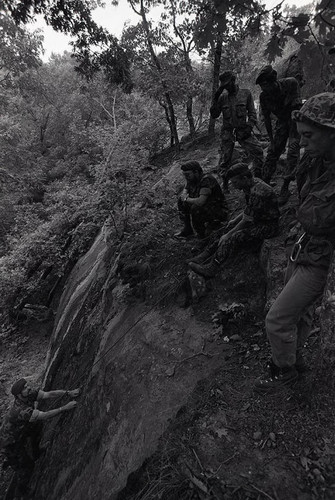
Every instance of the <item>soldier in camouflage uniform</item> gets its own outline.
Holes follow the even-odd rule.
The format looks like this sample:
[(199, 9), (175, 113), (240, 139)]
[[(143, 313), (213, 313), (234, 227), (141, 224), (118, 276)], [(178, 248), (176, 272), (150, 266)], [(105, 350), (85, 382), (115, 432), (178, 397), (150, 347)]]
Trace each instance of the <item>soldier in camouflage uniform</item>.
[(213, 103), (210, 109), (211, 118), (218, 118), (222, 112), (222, 118), (221, 139), (219, 163), (220, 172), (223, 177), (231, 165), (235, 142), (237, 140), (245, 152), (252, 158), (253, 162), (254, 175), (260, 177), (262, 173), (263, 161), (263, 150), (259, 142), (252, 133), (253, 128), (257, 123), (257, 116), (252, 96), (250, 91), (246, 89), (240, 89), (236, 82), (236, 75), (231, 71), (226, 71), (220, 75), (220, 86), (215, 94)]
[(224, 195), (218, 182), (212, 174), (204, 174), (199, 162), (195, 161), (189, 161), (181, 165), (186, 182), (184, 189), (178, 199), (178, 208), (180, 218), (184, 225), (183, 229), (175, 235), (178, 237), (186, 237), (194, 234), (194, 230), (200, 239), (206, 238), (226, 221), (228, 216), (228, 206)]
[(268, 312), (265, 323), (272, 352), (272, 357), (269, 364), (269, 375), (256, 380), (254, 387), (257, 392), (267, 392), (292, 383), (297, 379), (298, 373), (307, 369), (303, 357), (303, 347), (310, 332), (313, 316), (313, 306), (316, 300), (322, 296), (333, 254), (335, 239), (335, 93), (323, 93), (312, 97), (305, 102), (300, 111), (293, 111), (293, 118), (296, 122), (300, 138), (300, 145), (306, 150), (299, 168), (300, 204), (296, 214), (302, 230), (291, 250), (285, 277), (285, 286)]
[[(73, 409), (77, 403), (72, 401), (62, 407), (45, 412), (41, 411), (36, 408), (37, 402), (48, 399), (59, 398), (65, 395), (72, 397), (76, 397), (80, 394), (78, 389), (70, 391), (60, 390), (46, 392), (41, 390), (33, 390), (27, 380), (23, 378), (13, 384), (11, 391), (15, 398), (13, 406), (5, 416), (0, 431), (0, 441), (1, 447), (5, 460), (5, 466), (9, 466), (17, 473), (18, 479), (18, 494), (25, 494), (27, 486), (34, 467), (34, 463), (40, 453), (38, 443), (38, 439), (41, 431), (40, 422), (58, 415), (63, 412)], [(29, 454), (26, 446), (29, 439), (30, 441), (33, 457)]]
[[(262, 114), (264, 118), (264, 123), (270, 140), (270, 144), (264, 164), (262, 177), (265, 182), (269, 183), (276, 169), (278, 160), (285, 149), (288, 140), (288, 148), (286, 165), (286, 169), (279, 199), (279, 204), (285, 204), (290, 194), (288, 187), (291, 181), (294, 180), (300, 152), (299, 139), (295, 122), (291, 118), (291, 114), (293, 110), (300, 109), (302, 103), (300, 95), (300, 89), (298, 81), (293, 77), (277, 79), (277, 72), (273, 69), (271, 65), (267, 65), (261, 71), (256, 80), (256, 84), (260, 85), (262, 91), (260, 95), (260, 105)], [(277, 119), (274, 135), (272, 129), (271, 114), (275, 115)]]
[(217, 241), (209, 245), (207, 249), (189, 263), (189, 267), (195, 272), (207, 278), (215, 276), (219, 270), (220, 265), (230, 256), (242, 249), (254, 245), (261, 245), (264, 239), (271, 238), (278, 234), (279, 209), (276, 195), (273, 189), (267, 184), (258, 178), (253, 177), (252, 173), (245, 164), (236, 164), (227, 171), (227, 179), (230, 180), (235, 188), (244, 191), (246, 202), (246, 206), (243, 212), (238, 215), (235, 219), (231, 220), (226, 228), (230, 230), (226, 233)]

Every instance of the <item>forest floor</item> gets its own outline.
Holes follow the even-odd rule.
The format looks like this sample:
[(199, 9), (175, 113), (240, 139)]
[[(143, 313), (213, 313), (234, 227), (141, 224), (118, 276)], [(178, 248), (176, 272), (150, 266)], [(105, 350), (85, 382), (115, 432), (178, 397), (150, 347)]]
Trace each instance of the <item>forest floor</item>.
[[(319, 352), (318, 315), (306, 348), (306, 359), (311, 369), (299, 379), (294, 386), (269, 395), (257, 395), (252, 389), (254, 379), (263, 374), (269, 355), (269, 348), (264, 329), (264, 317), (268, 299), (280, 288), (285, 265), (284, 240), (289, 223), (293, 220), (296, 203), (295, 186), (292, 184), (290, 202), (282, 210), (281, 235), (271, 242), (272, 283), (270, 288), (267, 274), (257, 252), (249, 250), (229, 259), (219, 276), (209, 282), (208, 293), (196, 304), (189, 306), (199, 321), (211, 325), (214, 334), (199, 356), (215, 352), (215, 345), (225, 352), (222, 367), (209, 377), (201, 381), (187, 402), (179, 411), (161, 438), (157, 452), (145, 461), (141, 468), (130, 476), (126, 487), (119, 495), (119, 500), (248, 500), (331, 500), (335, 498), (335, 427), (334, 402), (325, 374), (315, 369)], [(14, 332), (2, 332), (0, 359), (0, 411), (3, 416), (11, 400), (10, 387), (17, 378), (29, 375), (37, 384), (42, 376), (52, 325), (51, 321), (37, 324), (22, 324), (19, 330)], [(172, 235), (176, 229), (176, 219), (167, 223), (165, 230), (169, 235), (166, 239), (166, 245), (155, 257), (158, 265), (146, 299), (154, 303), (175, 280), (184, 276), (187, 269), (185, 260), (191, 256), (197, 244), (195, 240), (176, 240)], [(183, 151), (181, 160), (198, 159), (207, 172), (216, 162), (218, 144), (204, 143)], [(227, 196), (234, 214), (243, 206), (243, 195), (234, 192)], [(0, 499), (3, 495), (10, 476), (9, 470), (3, 472), (0, 482)], [(186, 306), (183, 286), (170, 299)], [(225, 313), (235, 309), (241, 313), (224, 322)], [(198, 360), (195, 356), (184, 361), (196, 369)], [(169, 157), (162, 166), (165, 172), (170, 168)], [(181, 263), (176, 271), (175, 261)], [(281, 184), (277, 179), (276, 192)]]

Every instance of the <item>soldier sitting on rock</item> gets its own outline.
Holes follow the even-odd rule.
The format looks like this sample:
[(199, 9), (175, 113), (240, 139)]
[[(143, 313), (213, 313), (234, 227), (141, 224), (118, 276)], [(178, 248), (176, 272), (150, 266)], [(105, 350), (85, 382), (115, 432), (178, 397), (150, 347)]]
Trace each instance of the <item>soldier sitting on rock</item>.
[(178, 199), (178, 207), (180, 219), (184, 225), (181, 231), (174, 236), (179, 237), (186, 237), (197, 234), (200, 239), (208, 237), (211, 233), (222, 225), (227, 220), (228, 212), (228, 206), (224, 195), (218, 182), (212, 174), (204, 174), (199, 162), (195, 161), (188, 161), (180, 166), (186, 180), (186, 184), (181, 194)]
[[(40, 422), (47, 419), (54, 417), (66, 411), (72, 410), (77, 405), (76, 401), (72, 401), (61, 407), (44, 412), (35, 408), (38, 401), (59, 398), (65, 396), (69, 396), (74, 398), (79, 395), (79, 389), (69, 390), (56, 390), (47, 392), (40, 390), (34, 390), (25, 378), (22, 378), (13, 384), (11, 391), (15, 398), (13, 405), (9, 411), (5, 416), (0, 431), (0, 442), (5, 461), (4, 466), (9, 466), (17, 473), (18, 479), (18, 495), (25, 494), (29, 480), (33, 470), (35, 461), (39, 457), (40, 453), (38, 442), (41, 430)], [(28, 441), (30, 441), (31, 455), (27, 449)]]
[(240, 163), (230, 168), (227, 173), (227, 178), (235, 188), (244, 191), (246, 202), (246, 208), (237, 217), (230, 221), (226, 228), (230, 230), (222, 236), (219, 240), (212, 243), (199, 255), (195, 257), (189, 263), (189, 267), (196, 273), (206, 278), (212, 278), (217, 274), (222, 264), (227, 258), (243, 248), (246, 248), (254, 244), (261, 244), (264, 239), (275, 237), (278, 233), (279, 210), (277, 198), (273, 188), (260, 179), (253, 176), (247, 165)]

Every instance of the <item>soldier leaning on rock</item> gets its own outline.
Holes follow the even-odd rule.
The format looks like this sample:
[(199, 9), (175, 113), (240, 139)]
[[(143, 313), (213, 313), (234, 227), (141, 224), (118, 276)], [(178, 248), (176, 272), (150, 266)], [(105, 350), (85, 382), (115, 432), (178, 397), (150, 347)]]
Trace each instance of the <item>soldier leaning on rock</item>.
[(335, 93), (323, 93), (312, 97), (305, 102), (300, 111), (294, 111), (292, 115), (297, 125), (301, 147), (306, 150), (299, 167), (300, 203), (297, 212), (297, 218), (303, 230), (294, 245), (289, 259), (285, 277), (285, 286), (268, 312), (265, 323), (272, 352), (268, 376), (256, 380), (254, 387), (257, 392), (267, 392), (292, 383), (297, 379), (298, 373), (307, 369), (303, 357), (303, 347), (310, 332), (313, 314), (313, 306), (316, 300), (322, 296), (332, 258), (335, 241)]
[[(277, 72), (273, 69), (271, 65), (266, 65), (260, 72), (256, 80), (256, 84), (260, 85), (262, 91), (260, 95), (260, 106), (262, 114), (264, 118), (264, 123), (270, 140), (270, 144), (264, 164), (263, 168), (262, 177), (265, 182), (269, 183), (276, 169), (277, 162), (284, 151), (288, 140), (288, 148), (286, 165), (286, 169), (279, 199), (279, 204), (285, 204), (289, 197), (290, 193), (288, 189), (290, 182), (294, 180), (300, 152), (299, 139), (296, 125), (291, 116), (292, 111), (300, 108), (302, 104), (300, 93), (300, 89), (298, 81), (292, 77), (277, 79)], [(274, 134), (272, 129), (271, 114), (275, 115), (277, 119)]]

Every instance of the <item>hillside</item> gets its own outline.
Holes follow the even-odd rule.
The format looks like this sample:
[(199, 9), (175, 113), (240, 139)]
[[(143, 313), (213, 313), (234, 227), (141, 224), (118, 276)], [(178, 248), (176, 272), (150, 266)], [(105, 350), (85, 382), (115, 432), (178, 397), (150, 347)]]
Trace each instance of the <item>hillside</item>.
[[(159, 158), (143, 180), (148, 187), (142, 202), (135, 209), (148, 223), (144, 231), (128, 235), (121, 247), (114, 244), (111, 225), (105, 224), (90, 249), (77, 263), (68, 277), (56, 313), (44, 371), (42, 353), (50, 323), (27, 322), (26, 328), (36, 333), (29, 341), (29, 349), (15, 347), (22, 340), (22, 333), (4, 337), (1, 364), (6, 376), (3, 381), (2, 411), (8, 402), (10, 386), (22, 370), (39, 384), (42, 378), (46, 389), (82, 387), (78, 406), (73, 414), (67, 414), (46, 423), (42, 441), (45, 453), (37, 462), (31, 484), (34, 499), (116, 499), (120, 500), (233, 499), (313, 500), (334, 498), (335, 476), (332, 459), (335, 452), (334, 433), (334, 411), (325, 374), (316, 370), (319, 347), (318, 315), (307, 348), (307, 360), (311, 368), (294, 386), (275, 395), (259, 396), (252, 392), (252, 381), (263, 372), (270, 353), (264, 331), (265, 311), (280, 289), (285, 261), (284, 240), (297, 203), (293, 185), (290, 201), (282, 211), (280, 236), (264, 244), (260, 252), (249, 249), (231, 258), (217, 277), (210, 282), (208, 292), (198, 303), (190, 304), (185, 281), (187, 266), (185, 262), (196, 249), (196, 240), (178, 241), (172, 236), (179, 225), (175, 203), (180, 181), (179, 161), (198, 159), (208, 172), (216, 164), (217, 146), (215, 141), (201, 141), (183, 149), (180, 158)], [(242, 206), (242, 195), (232, 191), (227, 197), (233, 214)], [(7, 485), (10, 477), (7, 471), (1, 488)], [(14, 343), (14, 351), (8, 351), (9, 342)]]

